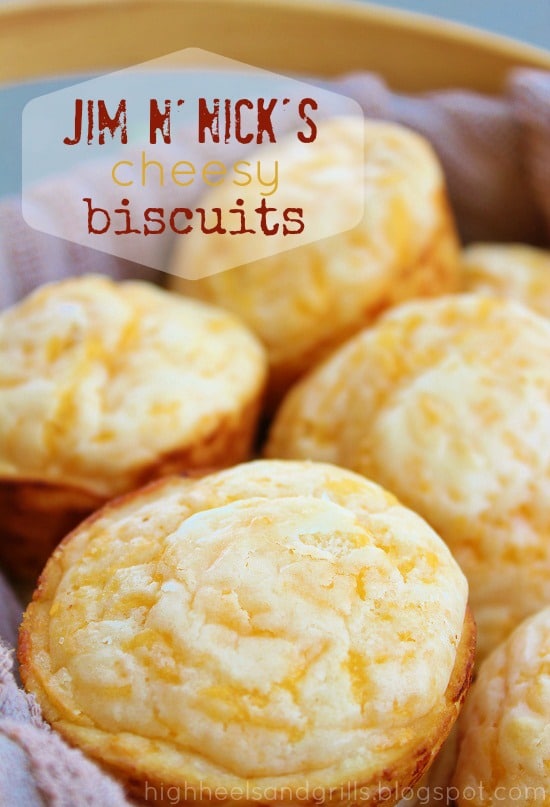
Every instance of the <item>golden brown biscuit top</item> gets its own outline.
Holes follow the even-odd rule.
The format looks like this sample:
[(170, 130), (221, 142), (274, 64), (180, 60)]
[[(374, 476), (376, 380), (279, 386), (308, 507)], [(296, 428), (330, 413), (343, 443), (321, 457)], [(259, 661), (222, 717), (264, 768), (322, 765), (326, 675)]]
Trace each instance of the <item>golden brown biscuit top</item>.
[(106, 496), (128, 488), (133, 473), (173, 450), (184, 448), (208, 436), (222, 419), (240, 409), (261, 390), (265, 373), (263, 352), (255, 338), (230, 314), (138, 282), (115, 283), (97, 275), (44, 286), (20, 303), (0, 315), (0, 477), (65, 482)]
[(521, 244), (500, 244), (480, 243), (469, 246), (463, 252), (462, 260), (464, 289), (488, 295), (494, 294), (512, 298), (532, 308), (541, 314), (550, 317), (550, 252)]
[(468, 587), (458, 566), (432, 528), (379, 487), (350, 472), (322, 464), (257, 461), (197, 480), (170, 479), (114, 504), (81, 527), (54, 553), (26, 619), (32, 651), (25, 672), (49, 719), (72, 737), (111, 735), (138, 738), (135, 753), (161, 751), (162, 764), (194, 777), (292, 777), (325, 770), (349, 774), (382, 771), (418, 740), (418, 725), (440, 707), (453, 669), (465, 615)]
[(460, 800), (462, 804), (488, 804), (499, 803), (505, 806), (547, 804), (550, 797), (550, 782), (548, 768), (550, 761), (550, 608), (546, 608), (519, 626), (510, 637), (489, 656), (481, 667), (478, 678), (469, 696), (459, 726), (460, 750), (453, 782), (462, 795)]

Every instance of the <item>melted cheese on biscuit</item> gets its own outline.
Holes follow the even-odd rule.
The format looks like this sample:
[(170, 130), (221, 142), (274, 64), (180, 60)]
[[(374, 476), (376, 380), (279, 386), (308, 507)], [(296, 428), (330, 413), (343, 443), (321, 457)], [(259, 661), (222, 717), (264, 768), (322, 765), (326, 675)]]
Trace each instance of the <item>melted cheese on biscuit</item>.
[(111, 495), (130, 488), (135, 477), (165, 453), (187, 449), (211, 436), (224, 422), (240, 416), (242, 409), (260, 394), (265, 374), (263, 351), (253, 336), (232, 316), (221, 310), (171, 294), (144, 283), (130, 282), (118, 284), (96, 275), (45, 286), (0, 316), (0, 478), (31, 479), (75, 485), (101, 495)]
[(426, 523), (377, 486), (352, 473), (327, 465), (258, 461), (197, 480), (171, 479), (127, 498), (77, 530), (53, 556), (25, 622), (33, 652), (25, 673), (49, 720), (69, 738), (109, 764), (125, 751), (139, 769), (161, 771), (168, 781), (227, 781), (302, 782), (308, 772), (352, 777), (390, 770), (393, 762), (420, 744), (446, 712), (445, 698), (463, 628), (467, 596), (467, 582), (444, 544)]

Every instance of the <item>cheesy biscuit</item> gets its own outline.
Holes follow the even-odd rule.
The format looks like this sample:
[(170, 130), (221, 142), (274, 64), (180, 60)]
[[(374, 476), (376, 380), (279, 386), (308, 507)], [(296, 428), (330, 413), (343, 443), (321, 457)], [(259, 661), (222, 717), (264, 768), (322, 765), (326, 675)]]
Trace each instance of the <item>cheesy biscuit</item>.
[(197, 479), (169, 477), (108, 505), (68, 536), (51, 556), (24, 620), (20, 644), (23, 680), (40, 704), (48, 721), (65, 737), (126, 781), (138, 797), (161, 802), (162, 785), (180, 789), (181, 801), (215, 801), (223, 788), (229, 802), (318, 803), (321, 794), (334, 803), (349, 803), (350, 788), (360, 802), (375, 805), (384, 786), (387, 805), (395, 803), (404, 787), (418, 781), (450, 730), (468, 686), (474, 648), (473, 624), (467, 608), (467, 582), (444, 543), (422, 519), (408, 510), (378, 486), (346, 470), (322, 463), (255, 461)]
[(265, 378), (265, 357), (260, 344), (232, 314), (140, 282), (117, 283), (98, 276), (88, 276), (42, 287), (14, 307), (0, 314), (0, 555), (5, 566), (15, 573), (26, 575), (40, 567), (57, 541), (82, 517), (110, 497), (129, 490), (156, 476), (191, 468), (228, 465), (247, 458)]

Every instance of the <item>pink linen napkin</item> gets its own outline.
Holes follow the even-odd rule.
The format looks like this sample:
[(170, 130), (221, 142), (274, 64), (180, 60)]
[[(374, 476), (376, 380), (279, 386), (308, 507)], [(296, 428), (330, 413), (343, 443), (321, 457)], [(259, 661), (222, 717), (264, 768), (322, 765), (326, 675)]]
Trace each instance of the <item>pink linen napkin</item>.
[(130, 807), (131, 803), (125, 798), (122, 788), (77, 750), (71, 748), (43, 722), (36, 700), (17, 687), (12, 672), (12, 651), (0, 641), (0, 807), (82, 807)]
[(22, 607), (11, 588), (0, 572), (0, 639), (10, 647), (16, 646), (18, 629), (22, 614)]
[(122, 788), (77, 750), (70, 748), (43, 720), (36, 699), (18, 687), (12, 670), (14, 652), (22, 609), (11, 587), (0, 573), (0, 807), (88, 807), (131, 807), (132, 803), (125, 798)]

